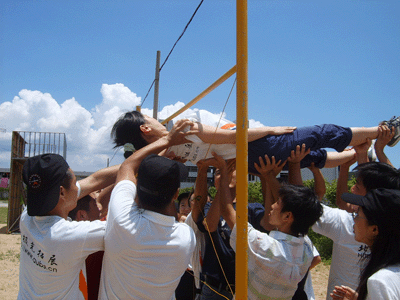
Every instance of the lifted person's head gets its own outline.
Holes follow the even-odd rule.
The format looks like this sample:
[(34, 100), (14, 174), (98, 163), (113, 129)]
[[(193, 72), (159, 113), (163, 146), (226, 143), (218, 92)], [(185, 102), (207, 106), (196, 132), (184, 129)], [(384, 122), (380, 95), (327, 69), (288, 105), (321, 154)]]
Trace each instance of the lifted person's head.
[(138, 174), (137, 187), (138, 203), (139, 207), (161, 213), (169, 206), (178, 195), (181, 180), (182, 181), (187, 177), (188, 173), (186, 166), (181, 163), (158, 155), (153, 154), (146, 157), (141, 163), (139, 167)]
[(141, 125), (145, 124), (146, 120), (143, 114), (137, 111), (132, 111), (126, 113), (119, 118), (115, 123), (112, 128), (111, 133), (111, 137), (115, 143), (115, 147), (123, 146), (127, 143), (132, 143), (134, 147), (137, 151), (142, 148), (148, 144), (142, 135), (140, 128)]

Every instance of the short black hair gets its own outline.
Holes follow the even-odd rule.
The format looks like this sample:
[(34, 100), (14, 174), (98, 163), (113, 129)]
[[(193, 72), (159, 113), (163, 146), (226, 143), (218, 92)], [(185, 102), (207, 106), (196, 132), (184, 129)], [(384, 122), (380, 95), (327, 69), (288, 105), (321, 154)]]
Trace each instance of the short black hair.
[(78, 211), (81, 210), (88, 212), (90, 211), (90, 208), (89, 203), (94, 199), (89, 195), (86, 196), (78, 200), (77, 205), (73, 210), (69, 212), (68, 216), (73, 220), (76, 220), (76, 216)]
[(189, 196), (192, 194), (189, 192), (184, 192), (180, 194), (177, 199), (178, 207), (178, 209), (182, 200), (187, 198), (188, 200), (189, 208), (190, 206), (190, 201)]
[(309, 188), (303, 186), (284, 184), (286, 185), (282, 185), (279, 191), (279, 195), (282, 202), (282, 212), (291, 212), (294, 218), (294, 222), (292, 223), (291, 228), (292, 233), (296, 236), (302, 236), (306, 235), (310, 227), (321, 217), (323, 212), (323, 208), (313, 190)]
[(356, 177), (361, 180), (363, 185), (367, 191), (380, 188), (391, 189), (395, 189), (400, 190), (400, 171), (388, 164), (379, 162), (369, 162), (358, 165), (354, 170), (356, 172)]
[(144, 147), (148, 144), (143, 137), (140, 128), (140, 126), (146, 123), (145, 119), (142, 113), (136, 111), (132, 111), (126, 113), (119, 118), (115, 123), (112, 128), (111, 133), (111, 137), (115, 145), (114, 148), (123, 146), (127, 143), (133, 144), (134, 148), (138, 150)]
[(66, 172), (64, 177), (62, 181), (61, 182), (61, 186), (65, 188), (65, 189), (69, 189), (71, 186), (73, 178), (73, 175), (70, 169), (69, 168)]

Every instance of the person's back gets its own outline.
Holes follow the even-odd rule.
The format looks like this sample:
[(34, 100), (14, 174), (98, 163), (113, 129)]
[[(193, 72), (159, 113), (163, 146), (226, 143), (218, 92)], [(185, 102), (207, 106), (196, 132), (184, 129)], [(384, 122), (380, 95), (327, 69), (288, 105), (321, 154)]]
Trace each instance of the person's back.
[(170, 146), (185, 142), (183, 128), (193, 123), (187, 120), (183, 120), (176, 123), (168, 136), (161, 138), (129, 156), (120, 167), (110, 201), (105, 236), (105, 250), (100, 287), (100, 299), (174, 299), (174, 292), (180, 280), (188, 265), (196, 244), (194, 232), (187, 224), (177, 222), (175, 218), (177, 214), (174, 200), (178, 196), (180, 183), (189, 174), (185, 165), (155, 154)]
[(23, 178), (27, 188), (27, 207), (23, 212), (20, 219), (21, 245), (19, 284), (20, 285), (18, 299), (84, 299), (79, 283), (80, 272), (84, 265), (84, 261), (89, 254), (104, 249), (104, 238), (105, 222), (98, 221), (90, 222), (76, 222), (68, 219), (68, 212), (75, 207), (80, 193), (83, 195), (91, 192), (91, 188), (97, 188), (97, 184), (108, 181), (107, 177), (114, 179), (111, 173), (103, 172), (96, 178), (92, 177), (87, 181), (83, 180), (82, 185), (76, 183), (76, 177), (65, 161), (61, 156), (53, 154), (46, 154), (30, 158), (25, 162), (23, 170)]
[(186, 224), (176, 222), (174, 217), (161, 214), (153, 211), (141, 209), (134, 203), (133, 198), (123, 197), (127, 190), (136, 190), (135, 185), (128, 181), (123, 181), (115, 186), (110, 203), (105, 240), (105, 249), (100, 290), (101, 299), (173, 299), (174, 292), (184, 271), (188, 266), (190, 257), (193, 251), (192, 243), (195, 239), (193, 231)]
[[(79, 282), (80, 270), (83, 268), (86, 257), (97, 249), (103, 249), (104, 224), (100, 221), (90, 222), (75, 222), (66, 220), (58, 216), (38, 216), (30, 217), (25, 210), (21, 216), (20, 228), (22, 240), (21, 245), (20, 268), (20, 287), (18, 299), (84, 299), (82, 293), (79, 289)], [(91, 232), (90, 237), (86, 234), (89, 230)]]
[(344, 210), (329, 207), (324, 204), (324, 211), (323, 215), (312, 228), (317, 233), (322, 234), (333, 240), (332, 261), (329, 274), (329, 278), (327, 290), (327, 299), (329, 299), (329, 293), (338, 285), (345, 284), (354, 289), (357, 287), (360, 273), (362, 266), (360, 259), (370, 254), (368, 246), (354, 240), (353, 224), (354, 224), (351, 214)]

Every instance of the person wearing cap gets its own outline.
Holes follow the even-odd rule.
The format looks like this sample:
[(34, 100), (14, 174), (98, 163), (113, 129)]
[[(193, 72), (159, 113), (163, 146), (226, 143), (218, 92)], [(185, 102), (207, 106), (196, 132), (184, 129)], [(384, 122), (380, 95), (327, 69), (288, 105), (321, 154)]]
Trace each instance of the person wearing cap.
[(100, 287), (100, 299), (174, 299), (174, 292), (181, 278), (187, 267), (196, 243), (194, 233), (188, 225), (176, 221), (177, 213), (174, 201), (178, 194), (181, 180), (188, 176), (187, 168), (183, 164), (155, 154), (170, 146), (186, 142), (184, 128), (193, 123), (187, 120), (179, 120), (168, 135), (135, 152), (123, 162), (117, 176), (116, 184), (111, 195), (107, 220), (105, 239), (105, 250)]
[(371, 255), (365, 258), (366, 264), (362, 271), (359, 283), (356, 291), (346, 286), (336, 286), (331, 296), (333, 299), (364, 300), (380, 299), (391, 300), (400, 299), (400, 217), (400, 191), (388, 189), (376, 189), (370, 191), (364, 196), (347, 193), (342, 195), (342, 199), (346, 202), (357, 206), (357, 210), (353, 213), (354, 223), (354, 236), (355, 240), (367, 244), (371, 250)]
[(78, 199), (87, 195), (92, 192), (112, 184), (115, 179), (119, 165), (101, 170), (78, 182), (73, 172), (62, 156), (55, 154), (44, 154), (28, 158), (23, 167), (23, 180), (27, 187), (27, 207), (22, 213), (20, 218), (21, 244), (19, 284), (18, 299), (84, 299), (85, 289), (80, 290), (79, 282), (81, 269), (87, 256), (92, 253), (104, 249), (104, 238), (105, 222), (98, 221), (90, 222), (73, 222), (68, 218), (68, 214), (77, 204)]
[[(339, 176), (337, 184), (337, 196), (336, 203), (339, 208), (333, 208), (323, 204), (324, 208), (324, 212), (321, 218), (312, 228), (314, 232), (321, 234), (333, 240), (332, 261), (329, 276), (327, 290), (326, 299), (330, 299), (330, 294), (336, 285), (346, 284), (353, 289), (356, 289), (361, 270), (360, 258), (370, 255), (370, 248), (364, 243), (360, 243), (354, 239), (353, 226), (353, 221), (351, 213), (354, 210), (349, 203), (345, 203), (340, 197), (344, 192), (348, 192), (348, 170), (353, 161), (348, 164), (342, 165), (339, 172)], [(356, 183), (350, 188), (353, 194), (364, 196), (370, 190), (379, 188), (396, 189), (400, 189), (400, 171), (387, 164), (376, 162), (366, 162), (358, 165), (355, 169)], [(357, 155), (362, 154), (357, 149)], [(365, 152), (368, 148), (369, 147), (365, 147)]]

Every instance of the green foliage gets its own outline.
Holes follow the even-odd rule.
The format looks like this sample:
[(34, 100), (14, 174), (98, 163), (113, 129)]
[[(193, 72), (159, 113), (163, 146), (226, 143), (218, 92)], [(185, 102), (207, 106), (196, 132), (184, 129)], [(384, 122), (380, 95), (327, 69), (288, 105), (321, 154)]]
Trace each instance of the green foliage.
[(7, 207), (0, 207), (0, 223), (7, 223), (7, 219), (8, 209)]
[(248, 203), (253, 203), (257, 202), (260, 203), (264, 203), (263, 198), (262, 191), (262, 187), (260, 182), (249, 182), (248, 185)]
[(8, 194), (9, 192), (9, 188), (0, 188), (0, 200), (8, 200), (8, 197), (3, 197), (3, 194)]
[(308, 234), (309, 237), (318, 251), (320, 255), (322, 260), (326, 263), (330, 262), (332, 257), (332, 253), (333, 241), (327, 237), (324, 236), (314, 232), (310, 227)]
[(189, 193), (193, 191), (193, 187), (189, 187), (185, 188), (181, 188), (179, 191), (179, 195), (183, 193), (189, 192), (187, 193)]
[(217, 188), (216, 190), (215, 186), (211, 186), (208, 191), (212, 198), (214, 199), (217, 192)]

